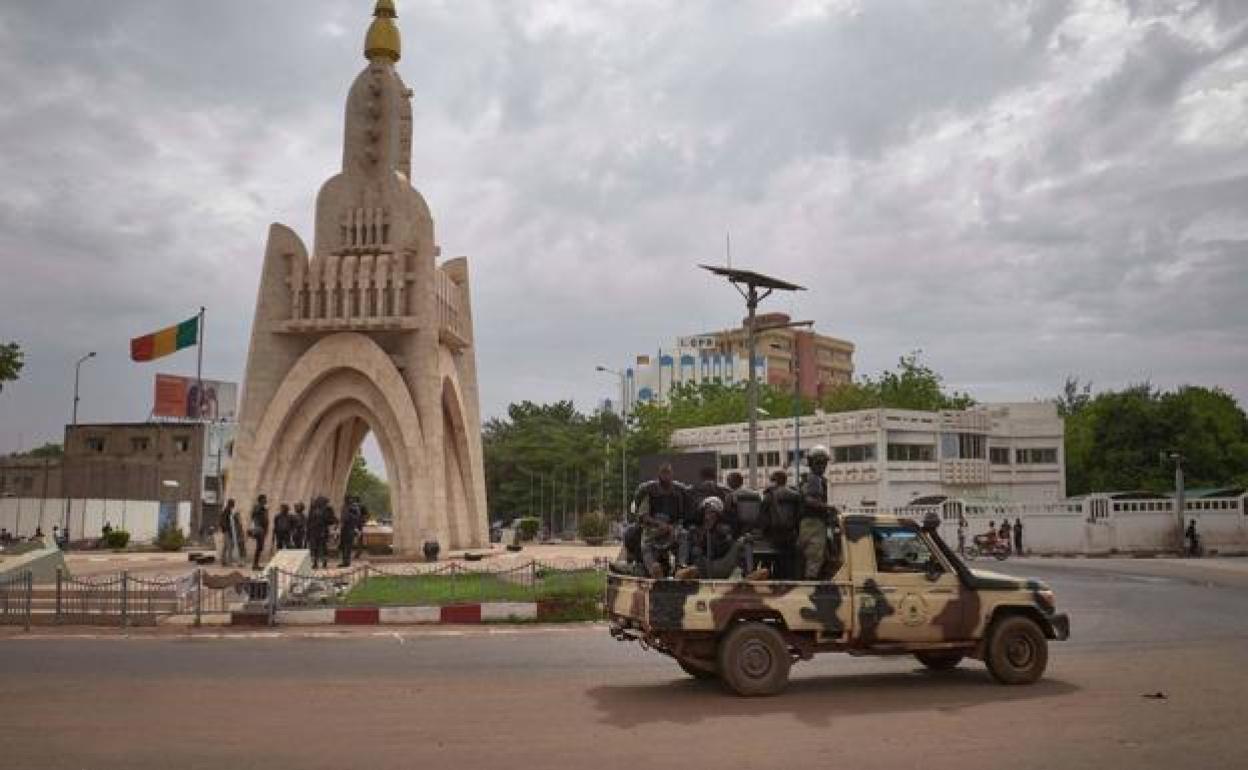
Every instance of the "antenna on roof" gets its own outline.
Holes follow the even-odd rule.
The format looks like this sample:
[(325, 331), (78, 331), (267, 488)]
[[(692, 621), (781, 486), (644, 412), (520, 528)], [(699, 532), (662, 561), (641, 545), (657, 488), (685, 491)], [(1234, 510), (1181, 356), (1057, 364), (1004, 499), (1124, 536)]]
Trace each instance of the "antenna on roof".
[(730, 231), (726, 231), (726, 263), (727, 267), (732, 268), (731, 253)]

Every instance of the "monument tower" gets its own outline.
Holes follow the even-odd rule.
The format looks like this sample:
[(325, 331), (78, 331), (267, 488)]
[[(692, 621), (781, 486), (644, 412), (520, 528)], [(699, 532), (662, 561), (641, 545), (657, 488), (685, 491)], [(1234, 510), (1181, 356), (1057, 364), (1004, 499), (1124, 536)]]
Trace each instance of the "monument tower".
[(267, 494), (270, 503), (304, 501), (323, 494), (340, 506), (354, 456), (371, 430), (385, 459), (394, 519), (394, 550), (412, 554), (431, 538), (450, 548), (482, 546), (488, 541), (477, 379), (467, 260), (462, 257), (441, 261), (429, 207), (411, 183), (412, 96), (395, 70), (401, 47), (394, 0), (378, 0), (363, 52), (368, 63), (347, 96), (342, 170), (322, 185), (316, 200), (315, 234), (311, 257), (296, 232), (282, 224), (272, 224), (264, 257), (245, 377), (239, 428), (227, 493), (245, 513), (257, 494)]

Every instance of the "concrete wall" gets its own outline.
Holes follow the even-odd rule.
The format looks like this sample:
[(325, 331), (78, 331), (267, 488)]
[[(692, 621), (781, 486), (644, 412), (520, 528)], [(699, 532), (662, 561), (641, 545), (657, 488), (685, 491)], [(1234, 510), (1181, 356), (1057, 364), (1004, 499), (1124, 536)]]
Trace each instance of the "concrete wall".
[[(1162, 511), (1140, 512), (1110, 512), (1106, 517), (1090, 520), (1084, 513), (1053, 510), (1031, 510), (1011, 508), (1002, 516), (1000, 512), (964, 513), (968, 524), (967, 538), (987, 532), (989, 520), (999, 526), (1003, 518), (1011, 521), (1021, 517), (1024, 527), (1024, 548), (1031, 554), (1103, 554), (1113, 552), (1144, 552), (1173, 550), (1176, 544), (1178, 524), (1173, 514)], [(1195, 519), (1205, 550), (1248, 551), (1248, 517), (1238, 510), (1189, 511), (1185, 521)], [(944, 516), (940, 530), (943, 538), (952, 545), (957, 543), (957, 521)], [(903, 511), (904, 515), (921, 520), (922, 514), (916, 511)]]
[[(70, 501), (68, 510), (71, 536), (71, 540), (98, 538), (106, 520), (115, 529), (123, 529), (131, 532), (131, 543), (151, 543), (158, 533), (159, 503), (151, 501), (121, 500), (74, 500)], [(66, 501), (59, 498), (0, 498), (0, 526), (21, 537), (31, 537), (39, 525), (45, 534), (51, 536), (53, 526), (60, 526), (66, 515)], [(177, 503), (177, 523), (184, 533), (190, 532), (191, 503), (184, 501)]]

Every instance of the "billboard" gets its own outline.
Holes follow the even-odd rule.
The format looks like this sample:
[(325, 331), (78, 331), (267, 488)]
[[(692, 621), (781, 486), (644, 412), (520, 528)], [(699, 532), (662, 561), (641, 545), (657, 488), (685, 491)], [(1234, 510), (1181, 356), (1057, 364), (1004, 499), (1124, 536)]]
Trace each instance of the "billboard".
[(238, 383), (217, 381), (205, 379), (201, 381), (191, 377), (162, 374), (157, 374), (155, 380), (153, 417), (216, 421), (223, 420), (232, 421), (236, 419)]

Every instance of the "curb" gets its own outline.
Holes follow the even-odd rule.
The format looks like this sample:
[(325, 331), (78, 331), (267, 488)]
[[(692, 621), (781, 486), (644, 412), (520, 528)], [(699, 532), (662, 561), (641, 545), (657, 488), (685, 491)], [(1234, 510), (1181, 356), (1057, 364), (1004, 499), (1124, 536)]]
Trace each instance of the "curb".
[[(277, 610), (275, 617), (276, 625), (353, 625), (474, 624), (503, 621), (539, 621), (557, 612), (559, 607), (546, 602), (495, 602), (438, 606), (363, 607), (349, 607)], [(234, 620), (235, 625), (245, 625), (237, 615)]]

